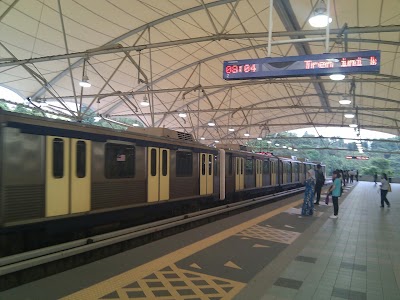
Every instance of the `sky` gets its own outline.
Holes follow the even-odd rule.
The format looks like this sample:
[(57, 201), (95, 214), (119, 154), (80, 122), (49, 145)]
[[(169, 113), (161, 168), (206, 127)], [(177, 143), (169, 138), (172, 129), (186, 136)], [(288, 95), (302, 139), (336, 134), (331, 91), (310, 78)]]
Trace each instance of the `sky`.
[(23, 98), (16, 93), (8, 89), (1, 86), (0, 87), (0, 97), (1, 99), (5, 99), (14, 102), (23, 102)]
[[(317, 136), (321, 135), (325, 137), (334, 137), (351, 138), (356, 139), (357, 135), (354, 129), (349, 127), (348, 128), (342, 127), (317, 127), (318, 133), (316, 131), (313, 127), (309, 128), (306, 128), (289, 131), (290, 132), (297, 134), (297, 136), (303, 136), (305, 132)], [(397, 136), (393, 135), (376, 131), (367, 130), (365, 129), (361, 129), (359, 138), (366, 139), (384, 139), (396, 137)], [(344, 140), (345, 143), (353, 142), (355, 141), (349, 140)]]

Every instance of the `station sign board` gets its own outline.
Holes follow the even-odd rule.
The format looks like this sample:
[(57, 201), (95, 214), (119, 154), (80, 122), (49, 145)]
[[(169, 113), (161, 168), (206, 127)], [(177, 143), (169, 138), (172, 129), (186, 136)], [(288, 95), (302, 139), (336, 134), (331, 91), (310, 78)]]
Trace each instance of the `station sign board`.
[(260, 79), (269, 78), (295, 77), (314, 76), (336, 74), (369, 73), (378, 73), (380, 70), (380, 50), (367, 51), (336, 53), (295, 56), (253, 59), (224, 61), (223, 66), (223, 79), (228, 80)]
[(272, 152), (267, 152), (263, 151), (261, 152), (257, 152), (255, 153), (265, 155), (269, 157), (273, 157), (274, 156)]
[(346, 159), (350, 159), (365, 160), (369, 160), (369, 157), (367, 156), (346, 156)]

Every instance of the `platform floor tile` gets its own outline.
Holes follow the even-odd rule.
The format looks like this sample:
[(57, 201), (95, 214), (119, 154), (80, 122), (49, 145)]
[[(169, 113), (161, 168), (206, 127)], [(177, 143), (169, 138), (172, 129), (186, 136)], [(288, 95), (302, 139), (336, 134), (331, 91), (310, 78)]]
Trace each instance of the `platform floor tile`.
[(254, 238), (273, 241), (280, 243), (289, 244), (293, 243), (294, 240), (300, 236), (300, 232), (296, 232), (267, 227), (258, 225), (255, 225), (237, 234), (238, 236)]
[(170, 300), (174, 299), (178, 300), (209, 299), (215, 300), (220, 299), (228, 299), (235, 295), (239, 290), (243, 288), (244, 283), (237, 282), (230, 280), (179, 268), (174, 263), (141, 279), (137, 280), (102, 297), (98, 298), (99, 300), (134, 299), (142, 300), (147, 299), (159, 299)]
[[(394, 191), (388, 197), (392, 207), (383, 209), (379, 208), (380, 202), (379, 190), (377, 186), (366, 182), (360, 182), (341, 204), (339, 211), (339, 219), (334, 220), (328, 219), (319, 229), (314, 236), (293, 261), (288, 264), (281, 275), (285, 280), (278, 281), (264, 291), (264, 299), (326, 299), (337, 300), (341, 299), (362, 300), (378, 299), (385, 300), (400, 300), (400, 237), (399, 230), (400, 212), (399, 199), (400, 185), (393, 184)], [(304, 266), (304, 274), (300, 277), (298, 271), (300, 264), (309, 265), (308, 269)], [(287, 290), (292, 281), (297, 283), (292, 288), (289, 294)], [(351, 187), (345, 187), (345, 192)]]

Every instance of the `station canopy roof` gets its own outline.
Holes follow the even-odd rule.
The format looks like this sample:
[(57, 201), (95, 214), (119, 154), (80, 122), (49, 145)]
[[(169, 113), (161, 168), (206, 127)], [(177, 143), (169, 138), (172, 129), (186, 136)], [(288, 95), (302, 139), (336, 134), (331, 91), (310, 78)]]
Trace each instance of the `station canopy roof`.
[[(139, 121), (145, 126), (164, 127), (193, 134), (195, 138), (204, 137), (207, 144), (217, 140), (226, 143), (240, 142), (246, 132), (250, 138), (262, 137), (268, 134), (306, 127), (335, 126), (339, 129), (353, 122), (363, 128), (399, 135), (400, 109), (400, 0), (326, 0), (332, 19), (329, 30), (329, 53), (381, 50), (381, 65), (379, 74), (351, 74), (341, 81), (333, 81), (327, 76), (276, 78), (253, 80), (225, 81), (222, 77), (223, 61), (267, 57), (270, 22), (270, 0), (85, 0), (2, 0), (0, 4), (0, 85), (10, 88), (39, 106), (46, 102), (51, 109), (61, 114), (73, 114), (76, 119), (86, 118), (91, 114), (110, 119), (121, 117)], [(294, 56), (326, 53), (326, 30), (311, 27), (308, 20), (319, 3), (315, 0), (273, 0), (270, 57)], [(352, 104), (345, 106), (338, 103), (341, 97), (347, 94), (351, 96)], [(85, 75), (91, 84), (90, 88), (82, 88), (79, 83)], [(343, 117), (346, 112), (355, 113), (354, 120)], [(151, 104), (147, 107), (140, 105), (144, 98)], [(214, 128), (207, 125), (211, 120), (215, 123)], [(178, 113), (187, 113), (186, 118), (180, 117)]]

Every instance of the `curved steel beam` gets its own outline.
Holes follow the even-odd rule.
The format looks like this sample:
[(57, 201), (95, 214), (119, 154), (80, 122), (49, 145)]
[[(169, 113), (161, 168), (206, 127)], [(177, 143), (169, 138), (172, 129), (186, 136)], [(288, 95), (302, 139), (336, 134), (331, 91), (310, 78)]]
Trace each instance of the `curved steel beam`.
[[(175, 13), (161, 18), (143, 25), (125, 33), (101, 46), (99, 47), (115, 44), (135, 34), (145, 30), (149, 28), (178, 17), (198, 11), (203, 10), (204, 7), (209, 8), (230, 3), (238, 1), (236, 0), (221, 0), (213, 2), (207, 4), (201, 5), (177, 12)], [(47, 83), (49, 85), (53, 85), (68, 72), (68, 68), (59, 74)], [(45, 92), (45, 88), (42, 88), (33, 94), (31, 98), (36, 98), (41, 96)], [(82, 64), (83, 59), (80, 59), (70, 66), (72, 67), (76, 67)], [(22, 64), (29, 63), (35, 63), (32, 59), (22, 63)], [(85, 55), (77, 57), (86, 57), (88, 54), (86, 50)], [(0, 64), (0, 68), (4, 65)]]
[[(270, 127), (295, 126), (316, 126), (339, 127), (345, 127), (341, 124), (335, 124), (310, 122), (302, 123), (288, 123), (284, 124), (280, 123), (270, 123), (270, 121), (278, 120), (284, 118), (288, 118), (298, 116), (303, 116), (303, 113), (297, 113), (293, 114), (289, 114), (271, 118), (266, 120), (261, 121), (253, 124), (239, 125), (218, 125), (218, 128), (236, 127), (240, 127), (236, 132), (238, 132), (243, 129), (262, 125), (266, 124)], [(393, 118), (389, 118), (386, 116), (381, 116), (373, 114), (359, 113), (360, 116), (374, 117), (392, 121), (396, 124), (397, 119)], [(361, 128), (381, 128), (396, 129), (400, 128), (396, 125), (397, 126), (370, 125), (360, 125)], [(321, 114), (333, 114), (328, 112), (314, 112), (310, 114), (316, 113)], [(176, 127), (172, 127), (169, 129), (177, 130), (183, 128)], [(205, 125), (201, 125), (200, 128), (209, 128)], [(227, 136), (230, 134), (226, 135)]]

